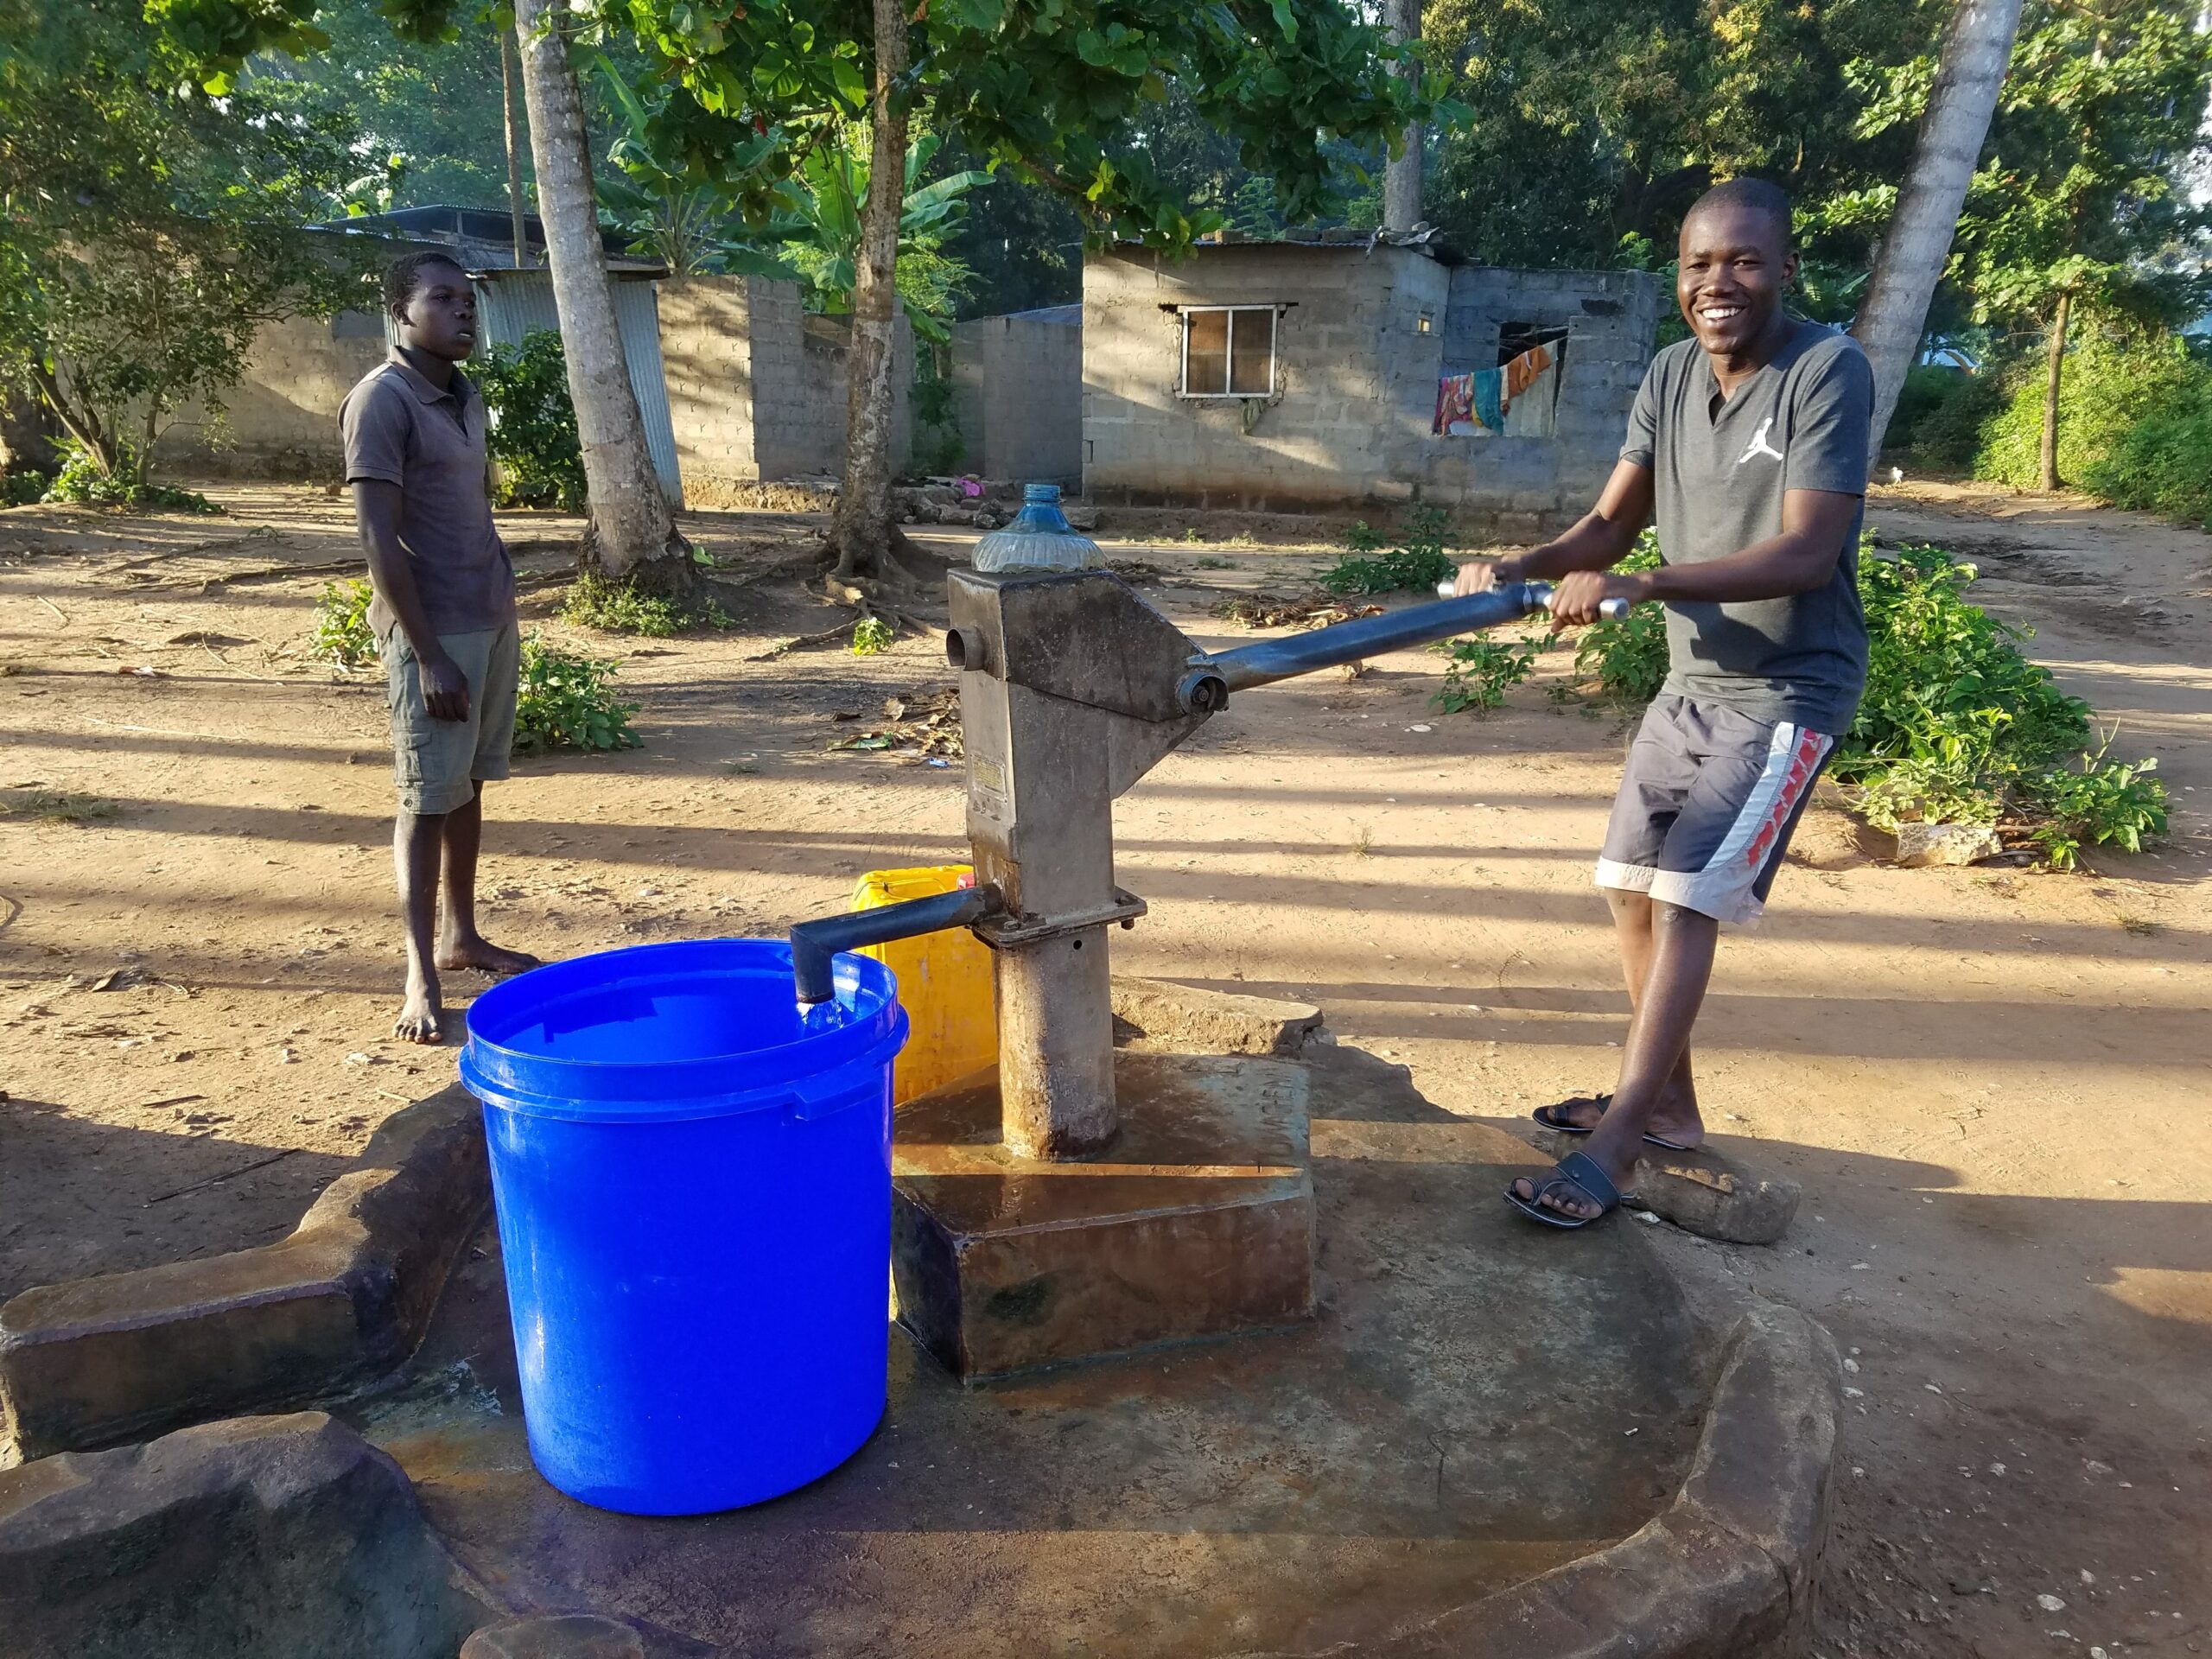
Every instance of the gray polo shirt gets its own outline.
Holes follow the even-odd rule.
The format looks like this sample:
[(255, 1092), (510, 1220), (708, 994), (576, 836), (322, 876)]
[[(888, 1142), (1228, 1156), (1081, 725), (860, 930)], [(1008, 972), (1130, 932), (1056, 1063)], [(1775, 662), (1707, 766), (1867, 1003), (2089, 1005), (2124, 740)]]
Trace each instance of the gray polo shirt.
[(1855, 340), (1821, 325), (1800, 321), (1776, 356), (1723, 403), (1707, 355), (1694, 339), (1670, 346), (1655, 357), (1636, 399), (1621, 458), (1652, 469), (1660, 550), (1669, 564), (1703, 563), (1727, 556), (1781, 533), (1783, 493), (1796, 488), (1860, 495), (1833, 575), (1822, 588), (1791, 597), (1743, 603), (1671, 602), (1667, 606), (1670, 670), (1662, 692), (1730, 707), (1767, 722), (1788, 721), (1834, 736), (1853, 723), (1866, 677), (1868, 644), (1856, 582), (1872, 390), (1870, 365)]
[[(373, 479), (400, 486), (402, 499), (398, 532), (432, 631), (441, 635), (495, 630), (515, 617), (515, 587), (511, 561), (494, 525), (489, 497), (485, 409), (482, 398), (457, 369), (443, 391), (396, 354), (351, 389), (339, 413), (347, 482)], [(380, 594), (371, 608), (370, 626), (381, 640), (396, 621)]]

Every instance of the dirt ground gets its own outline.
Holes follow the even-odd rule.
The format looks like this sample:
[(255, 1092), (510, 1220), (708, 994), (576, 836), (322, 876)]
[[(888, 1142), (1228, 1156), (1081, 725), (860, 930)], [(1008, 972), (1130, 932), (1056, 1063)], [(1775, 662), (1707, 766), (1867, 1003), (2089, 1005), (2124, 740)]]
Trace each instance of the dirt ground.
[[(1754, 1292), (1807, 1307), (1850, 1355), (1841, 1494), (1817, 1651), (1839, 1656), (2198, 1653), (2212, 1649), (2212, 1128), (2202, 1092), (2212, 1050), (2212, 538), (2075, 502), (1926, 485), (1881, 491), (1869, 518), (1887, 537), (1938, 541), (1980, 562), (1985, 603), (2039, 630), (2032, 652), (2120, 728), (2113, 752), (2157, 753), (2177, 808), (2164, 845), (2069, 877), (2014, 868), (1903, 872), (1830, 801), (1809, 815), (1764, 922), (1726, 944), (1700, 1034), (1707, 1110), (1725, 1146), (1804, 1182), (1798, 1227), (1775, 1249), (1715, 1248), (1665, 1229), (1664, 1246), (1709, 1311)], [(345, 505), (319, 489), (214, 486), (228, 517), (127, 518), (48, 507), (0, 512), (0, 1291), (277, 1238), (389, 1111), (448, 1082), (455, 1054), (389, 1040), (400, 969), (386, 851), (391, 799), (380, 682), (308, 661), (303, 644), (319, 585), (353, 565)], [(1405, 1064), (1432, 1101), (1493, 1122), (1610, 1082), (1626, 1011), (1589, 871), (1624, 739), (1617, 715), (1545, 696), (1566, 667), (1559, 652), (1498, 715), (1444, 716), (1427, 708), (1441, 664), (1420, 652), (1243, 696), (1121, 803), (1120, 874), (1153, 913), (1116, 944), (1117, 968), (1316, 1001), (1340, 1037)], [(579, 632), (549, 619), (579, 525), (524, 514), (507, 523), (532, 623), (622, 663), (644, 749), (525, 761), (489, 798), (482, 887), (493, 937), (550, 956), (700, 933), (778, 936), (795, 918), (840, 906), (861, 871), (962, 857), (960, 769), (830, 745), (880, 725), (884, 698), (950, 684), (933, 636), (858, 659), (832, 644), (773, 650), (836, 620), (769, 571), (812, 527), (804, 515), (698, 515), (687, 527), (728, 569), (734, 631), (652, 642)], [(1197, 517), (1109, 548), (1178, 623), (1205, 640), (1239, 638), (1212, 610), (1235, 591), (1295, 589), (1330, 554), (1273, 526)], [(72, 797), (83, 823), (36, 816), (34, 798)]]

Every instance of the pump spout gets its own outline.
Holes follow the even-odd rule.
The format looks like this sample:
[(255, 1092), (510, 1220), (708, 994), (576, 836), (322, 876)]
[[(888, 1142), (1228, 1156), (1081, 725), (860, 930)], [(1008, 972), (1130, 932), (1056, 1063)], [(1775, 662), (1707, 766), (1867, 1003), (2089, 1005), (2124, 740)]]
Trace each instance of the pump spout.
[(1003, 896), (996, 885), (983, 884), (897, 904), (817, 918), (793, 926), (789, 933), (798, 1003), (803, 1007), (829, 1001), (834, 995), (833, 968), (835, 956), (841, 952), (973, 924), (1005, 910)]

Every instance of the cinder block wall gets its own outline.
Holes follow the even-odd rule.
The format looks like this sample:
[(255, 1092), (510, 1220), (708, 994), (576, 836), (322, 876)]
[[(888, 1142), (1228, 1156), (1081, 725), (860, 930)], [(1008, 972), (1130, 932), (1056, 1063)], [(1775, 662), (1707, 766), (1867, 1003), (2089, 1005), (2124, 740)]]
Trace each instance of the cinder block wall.
[[(1204, 247), (1179, 265), (1140, 254), (1108, 254), (1086, 262), (1083, 334), (1084, 483), (1103, 502), (1294, 511), (1425, 501), (1453, 508), (1463, 528), (1475, 533), (1529, 537), (1564, 527), (1587, 507), (1610, 467), (1652, 341), (1658, 285), (1648, 274), (1447, 268), (1421, 253), (1403, 249), (1236, 245)], [(1500, 328), (1508, 322), (1566, 327), (1569, 337), (1552, 438), (1440, 438), (1430, 431), (1439, 374), (1495, 364)], [(1180, 305), (1277, 304), (1277, 392), (1247, 415), (1241, 399), (1194, 400), (1179, 397)]]
[(339, 407), (352, 387), (385, 359), (385, 348), (380, 320), (372, 313), (348, 312), (329, 321), (297, 317), (261, 326), (249, 351), (243, 380), (224, 397), (225, 418), (216, 423), (198, 405), (186, 407), (156, 444), (155, 464), (168, 470), (208, 477), (340, 481), (344, 462), (337, 427)]
[[(805, 315), (797, 283), (760, 277), (696, 276), (668, 281), (660, 291), (662, 349), (687, 506), (711, 510), (741, 504), (740, 489), (756, 481), (838, 474), (843, 467), (849, 326), (844, 319)], [(894, 329), (893, 462), (903, 468), (911, 447), (910, 383), (913, 371), (912, 334), (902, 311)]]
[(790, 289), (796, 306), (796, 287), (744, 276), (694, 276), (668, 280), (659, 287), (658, 308), (664, 377), (672, 429), (687, 508), (710, 510), (737, 505), (741, 487), (761, 480), (754, 416), (755, 289), (771, 287)]
[(1459, 505), (1463, 526), (1509, 539), (1528, 538), (1563, 530), (1592, 505), (1619, 450), (1630, 408), (1652, 352), (1660, 284), (1648, 273), (1626, 271), (1517, 270), (1465, 265), (1452, 270), (1443, 353), (1445, 372), (1496, 364), (1500, 334), (1507, 324), (1567, 331), (1552, 437), (1428, 438), (1422, 446), (1420, 475), (1424, 499)]
[(992, 479), (1078, 486), (1082, 478), (1083, 350), (1080, 321), (1017, 315), (975, 320), (955, 327), (952, 349), (957, 418), (965, 452), (962, 466)]
[[(1396, 249), (1319, 248), (1280, 245), (1207, 246), (1179, 263), (1148, 254), (1110, 251), (1085, 260), (1083, 332), (1084, 485), (1096, 500), (1146, 505), (1182, 505), (1287, 511), (1331, 507), (1410, 493), (1392, 482), (1383, 460), (1389, 427), (1409, 397), (1385, 360), (1382, 338), (1408, 297), (1427, 302), (1440, 321), (1447, 285), (1442, 268), (1424, 256)], [(1273, 304), (1278, 311), (1275, 394), (1248, 413), (1241, 399), (1189, 399), (1179, 397), (1181, 305)]]
[[(844, 464), (850, 324), (846, 319), (803, 314), (795, 286), (767, 282), (756, 288), (780, 290), (772, 303), (757, 296), (753, 319), (755, 427), (760, 478), (770, 480), (839, 474)], [(893, 467), (903, 472), (910, 464), (912, 435), (911, 385), (915, 365), (912, 333), (902, 309), (895, 317), (893, 340), (892, 443)]]

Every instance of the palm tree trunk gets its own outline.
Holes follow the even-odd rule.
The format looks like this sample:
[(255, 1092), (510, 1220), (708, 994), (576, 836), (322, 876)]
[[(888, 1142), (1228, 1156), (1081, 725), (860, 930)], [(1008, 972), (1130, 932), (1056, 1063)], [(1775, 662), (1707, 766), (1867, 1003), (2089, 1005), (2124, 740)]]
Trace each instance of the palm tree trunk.
[[(1404, 129), (1404, 154), (1386, 162), (1382, 196), (1382, 228), (1408, 232), (1421, 221), (1423, 201), (1423, 129), (1415, 122)], [(1390, 0), (1389, 27), (1394, 38), (1402, 42), (1418, 42), (1421, 36), (1422, 0)], [(1422, 71), (1418, 64), (1411, 64), (1406, 72), (1409, 79), (1417, 79)]]
[(2070, 321), (2071, 292), (2061, 291), (2048, 340), (2046, 379), (2039, 451), (2039, 488), (2050, 493), (2062, 487), (2056, 461), (2063, 360)]
[(522, 124), (517, 102), (516, 47), (513, 37), (504, 30), (499, 30), (503, 97), (503, 111), (514, 267), (524, 270), (530, 264), (522, 185), (519, 129)]
[(899, 0), (874, 0), (875, 75), (871, 100), (872, 146), (868, 188), (861, 214), (848, 363), (848, 424), (843, 480), (830, 532), (840, 578), (880, 576), (887, 564), (893, 532), (892, 453), (893, 388), (894, 276), (903, 200), (910, 113), (892, 95), (908, 63), (906, 22)]
[(1869, 447), (1870, 461), (1878, 456), (1908, 371), (1916, 357), (1930, 300), (1944, 270), (1956, 224), (1987, 130), (2017, 35), (2021, 0), (1961, 0), (1943, 51), (1911, 166), (1883, 241), (1853, 331), (1872, 365), (1875, 392)]
[(677, 531), (652, 465), (617, 324), (597, 222), (582, 97), (558, 25), (563, 11), (552, 0), (515, 0), (514, 10), (542, 221), (587, 483), (589, 518), (582, 563), (598, 575), (658, 594), (688, 596), (696, 586), (689, 545)]

